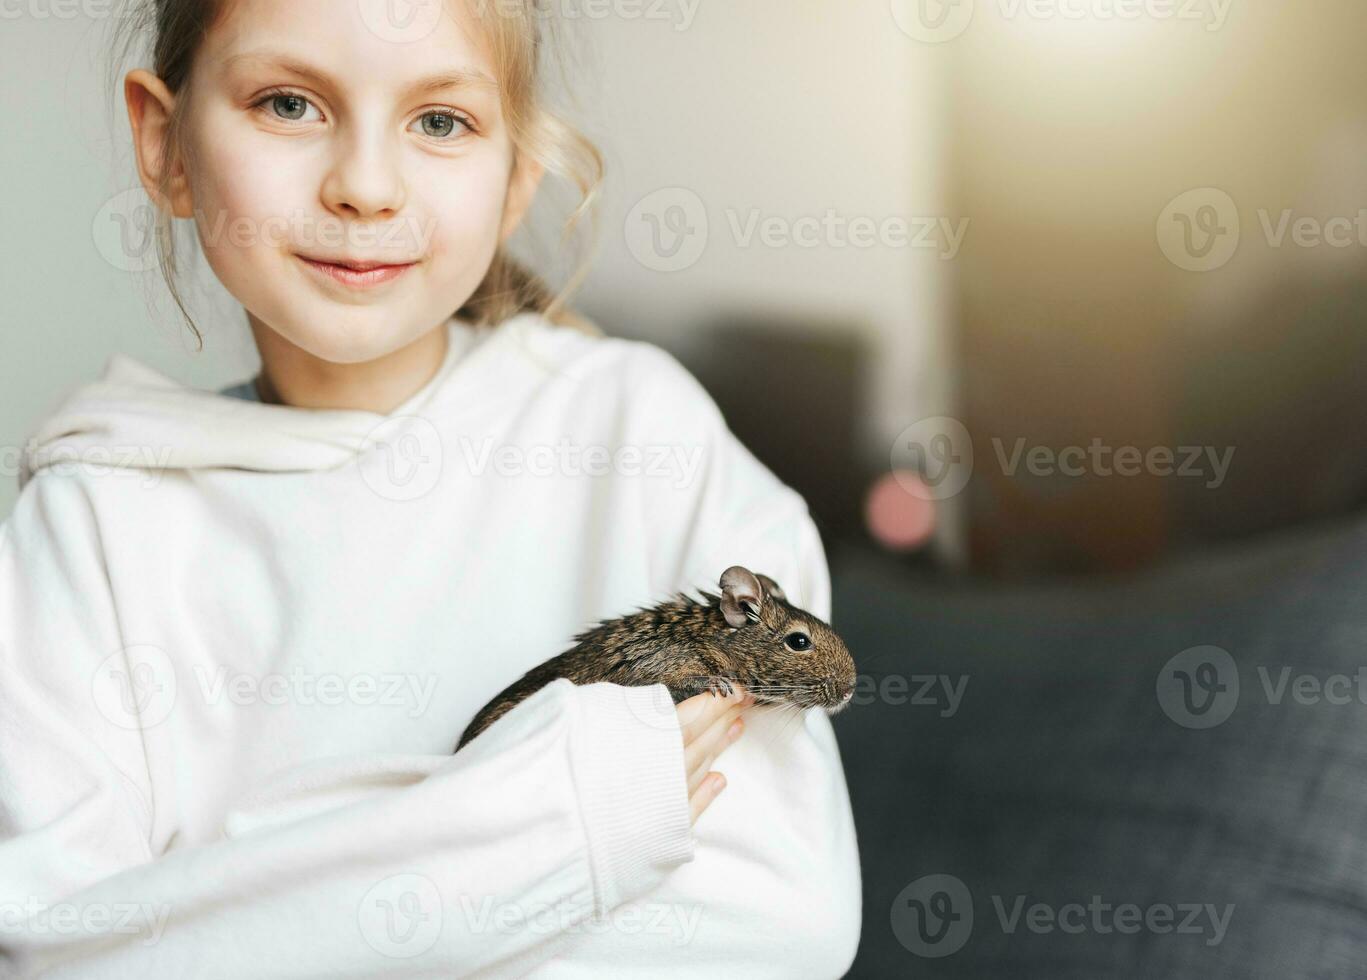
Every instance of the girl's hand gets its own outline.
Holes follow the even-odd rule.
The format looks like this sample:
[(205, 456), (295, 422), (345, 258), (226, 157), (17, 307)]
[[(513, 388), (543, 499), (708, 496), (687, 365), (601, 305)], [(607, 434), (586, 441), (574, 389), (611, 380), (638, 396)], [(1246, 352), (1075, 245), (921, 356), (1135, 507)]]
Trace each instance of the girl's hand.
[(677, 705), (678, 718), (683, 735), (687, 780), (692, 824), (725, 787), (725, 779), (720, 772), (709, 771), (716, 758), (740, 736), (745, 727), (740, 712), (754, 703), (755, 698), (736, 686), (731, 694), (724, 697), (707, 692), (685, 700)]

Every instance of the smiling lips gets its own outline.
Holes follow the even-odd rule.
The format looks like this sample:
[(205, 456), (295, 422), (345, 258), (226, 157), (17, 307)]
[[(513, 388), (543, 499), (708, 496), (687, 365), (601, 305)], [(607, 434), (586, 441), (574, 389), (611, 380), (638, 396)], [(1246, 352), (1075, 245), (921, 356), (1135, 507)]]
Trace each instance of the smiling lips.
[(313, 259), (303, 255), (298, 255), (302, 262), (317, 273), (349, 287), (358, 288), (367, 288), (390, 282), (398, 278), (416, 263), (393, 264), (349, 259), (329, 261)]

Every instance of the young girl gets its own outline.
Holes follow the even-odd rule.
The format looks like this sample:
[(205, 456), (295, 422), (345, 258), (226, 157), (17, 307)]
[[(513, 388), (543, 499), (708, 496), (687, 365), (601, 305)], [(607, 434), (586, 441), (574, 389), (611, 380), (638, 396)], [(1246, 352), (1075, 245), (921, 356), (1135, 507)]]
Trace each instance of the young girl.
[[(829, 619), (830, 585), (819, 538), (804, 503), (738, 443), (704, 390), (673, 358), (651, 345), (597, 336), (503, 253), (547, 169), (574, 177), (591, 197), (596, 153), (537, 100), (540, 11), (533, 0), (414, 6), (366, 0), (157, 0), (151, 12), (156, 71), (131, 71), (124, 85), (142, 183), (166, 217), (192, 218), (210, 267), (245, 310), (263, 365), (253, 381), (221, 393), (192, 390), (122, 356), (43, 424), (25, 451), (21, 496), (0, 537), (0, 974), (63, 977), (840, 976), (853, 958), (860, 918), (858, 862), (846, 788), (829, 720), (702, 694), (674, 708), (663, 687), (550, 684), (453, 756), (457, 736), (487, 699), (596, 620), (715, 582), (732, 563), (770, 574), (796, 604)], [(726, 746), (727, 793), (712, 764)]]

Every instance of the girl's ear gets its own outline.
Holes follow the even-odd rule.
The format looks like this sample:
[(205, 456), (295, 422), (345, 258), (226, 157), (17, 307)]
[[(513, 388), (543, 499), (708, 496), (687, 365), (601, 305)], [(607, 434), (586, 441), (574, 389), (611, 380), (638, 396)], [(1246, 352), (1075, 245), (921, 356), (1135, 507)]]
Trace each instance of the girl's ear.
[[(188, 182), (182, 163), (178, 158), (163, 160), (163, 144), (175, 103), (175, 97), (158, 76), (144, 69), (134, 69), (125, 77), (125, 94), (140, 178), (149, 196), (158, 206), (180, 219), (193, 216), (193, 205)], [(163, 179), (167, 180), (165, 195), (161, 186)]]
[(520, 154), (511, 176), (506, 200), (500, 237), (500, 243), (505, 242), (521, 223), (534, 198), (544, 174), (544, 167), (537, 161), (525, 155)]

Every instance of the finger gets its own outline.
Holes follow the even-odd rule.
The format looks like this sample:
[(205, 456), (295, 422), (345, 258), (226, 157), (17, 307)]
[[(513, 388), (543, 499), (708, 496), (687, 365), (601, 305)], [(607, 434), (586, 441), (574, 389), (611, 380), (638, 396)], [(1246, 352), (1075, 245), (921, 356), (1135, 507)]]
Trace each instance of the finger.
[(702, 693), (682, 702), (676, 707), (683, 739), (685, 745), (698, 738), (707, 731), (719, 716), (737, 703), (738, 697), (723, 697), (709, 693)]
[(701, 783), (698, 791), (690, 795), (690, 803), (691, 815), (690, 824), (696, 823), (697, 819), (716, 798), (725, 787), (725, 778), (720, 772), (710, 772)]
[(731, 725), (743, 709), (742, 705), (736, 704), (722, 712), (705, 731), (692, 741), (684, 744), (685, 766), (691, 777), (699, 767), (704, 765), (707, 758), (724, 744), (725, 737)]
[(718, 743), (714, 745), (707, 757), (701, 760), (701, 764), (689, 770), (688, 783), (689, 792), (693, 792), (701, 782), (721, 754), (743, 734), (744, 728), (744, 719), (737, 716), (729, 725)]
[(724, 697), (708, 693), (697, 695), (678, 704), (676, 708), (684, 741), (686, 745), (706, 732), (724, 712), (737, 705), (746, 706), (755, 702), (753, 698), (737, 687), (730, 695)]

